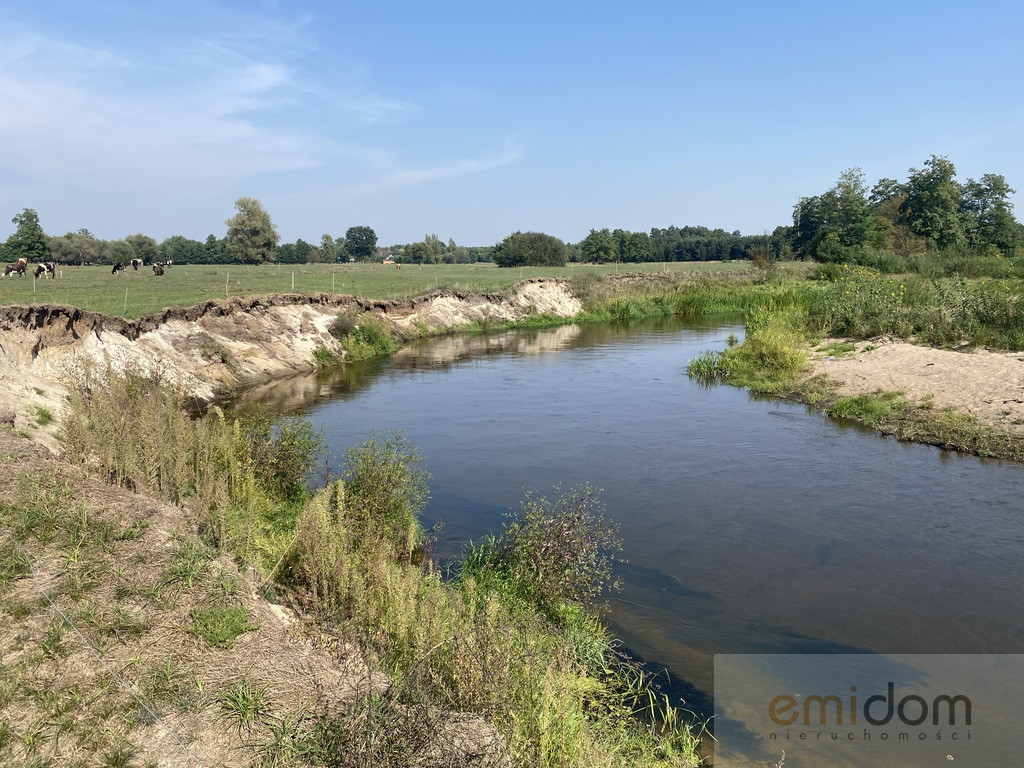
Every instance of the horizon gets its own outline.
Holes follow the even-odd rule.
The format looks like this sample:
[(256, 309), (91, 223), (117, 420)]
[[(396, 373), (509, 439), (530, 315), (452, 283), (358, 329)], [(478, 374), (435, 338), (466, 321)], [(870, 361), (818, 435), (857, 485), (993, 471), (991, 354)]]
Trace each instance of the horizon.
[(184, 0), (171, 9), (112, 0), (101, 5), (42, 0), (27, 8), (0, 2), (0, 239), (15, 231), (9, 218), (31, 207), (50, 236), (85, 228), (106, 241), (141, 232), (154, 238), (223, 236), (238, 197), (256, 197), (268, 211), (284, 243), (340, 236), (351, 226), (371, 226), (382, 244), (410, 243), (432, 233), (461, 245), (490, 246), (515, 231), (541, 231), (577, 243), (592, 229), (644, 230), (694, 225), (757, 236), (789, 224), (798, 199), (823, 193), (849, 168), (861, 167), (869, 186), (884, 176), (902, 181), (933, 154), (950, 158), (961, 182), (992, 172), (1024, 190), (1024, 103), (1016, 73), (1015, 38), (1024, 9), (1012, 3), (984, 2), (969, 10), (915, 2), (898, 7), (873, 1), (850, 10), (793, 3), (782, 9), (745, 2), (701, 9), (657, 0), (626, 11), (609, 3), (518, 4), (514, 10), (456, 2), (439, 9), (403, 2), (384, 7), (340, 8), (328, 2), (256, 3)]

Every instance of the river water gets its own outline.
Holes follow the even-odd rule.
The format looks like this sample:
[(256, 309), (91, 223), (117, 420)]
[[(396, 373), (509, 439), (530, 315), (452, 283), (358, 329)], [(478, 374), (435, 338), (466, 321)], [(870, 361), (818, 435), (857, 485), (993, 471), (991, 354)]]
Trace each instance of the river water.
[(282, 412), (305, 414), (323, 429), (335, 457), (374, 430), (398, 430), (419, 447), (433, 480), (424, 525), (443, 522), (437, 554), (453, 557), (467, 541), (498, 530), (505, 512), (517, 506), (524, 491), (587, 483), (600, 487), (608, 515), (620, 526), (627, 562), (617, 567), (624, 589), (611, 599), (608, 617), (614, 634), (637, 656), (668, 668), (690, 707), (709, 714), (714, 655), (771, 653), (1004, 654), (1024, 652), (1024, 529), (1021, 524), (1024, 467), (908, 444), (833, 421), (800, 405), (751, 398), (746, 391), (727, 386), (703, 388), (686, 377), (686, 362), (704, 349), (723, 349), (730, 334), (742, 335), (742, 324), (661, 321), (623, 327), (563, 327), (552, 330), (430, 340), (404, 349), (391, 360), (354, 365), (334, 374), (275, 383), (247, 398)]

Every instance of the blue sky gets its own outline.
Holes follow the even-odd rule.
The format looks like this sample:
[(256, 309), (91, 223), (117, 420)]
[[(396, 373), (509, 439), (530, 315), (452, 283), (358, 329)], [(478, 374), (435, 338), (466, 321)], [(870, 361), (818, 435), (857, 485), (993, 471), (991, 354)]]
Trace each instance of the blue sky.
[(50, 235), (86, 227), (105, 240), (140, 232), (154, 237), (223, 235), (237, 197), (256, 196), (271, 215), (284, 241), (342, 234), (351, 225), (370, 225), (384, 244), (415, 241), (430, 232), (466, 245), (490, 245), (515, 230), (538, 230), (577, 242), (592, 228), (647, 229), (697, 224), (757, 234), (789, 222), (797, 198), (826, 191), (846, 167), (861, 166), (870, 184), (884, 175), (902, 180), (933, 153), (950, 157), (961, 181), (992, 171), (1024, 193), (1024, 71), (1019, 56), (1024, 4), (1017, 2), (644, 2), (359, 2), (60, 2), (0, 2), (0, 237), (14, 230), (9, 218), (33, 207)]

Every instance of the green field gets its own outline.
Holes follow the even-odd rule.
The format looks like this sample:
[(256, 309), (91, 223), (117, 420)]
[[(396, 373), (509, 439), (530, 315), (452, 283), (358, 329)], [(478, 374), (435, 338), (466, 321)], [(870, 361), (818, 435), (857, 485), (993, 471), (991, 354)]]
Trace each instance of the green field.
[(675, 272), (679, 273), (733, 271), (750, 267), (749, 261), (733, 262), (687, 262), (617, 265), (593, 265), (575, 264), (564, 267), (535, 267), (502, 269), (487, 263), (460, 265), (403, 265), (402, 269), (383, 264), (228, 265), (182, 265), (168, 268), (165, 275), (157, 278), (149, 267), (112, 276), (109, 266), (58, 267), (58, 279), (33, 281), (30, 277), (0, 279), (0, 305), (23, 304), (63, 304), (115, 316), (135, 318), (172, 306), (192, 306), (208, 299), (275, 293), (312, 293), (323, 292), (356, 295), (374, 299), (405, 299), (441, 290), (477, 293), (503, 291), (521, 280), (534, 277), (569, 277), (586, 274), (607, 275), (630, 272)]

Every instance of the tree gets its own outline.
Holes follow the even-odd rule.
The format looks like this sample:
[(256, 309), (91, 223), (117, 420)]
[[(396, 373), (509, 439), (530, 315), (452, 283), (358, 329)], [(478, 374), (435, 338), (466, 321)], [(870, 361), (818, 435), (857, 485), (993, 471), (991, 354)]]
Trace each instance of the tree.
[(594, 263), (603, 263), (619, 261), (619, 250), (616, 242), (608, 228), (598, 230), (591, 229), (587, 237), (580, 242), (580, 256), (583, 261)]
[(243, 197), (234, 202), (238, 213), (224, 222), (228, 225), (227, 237), (227, 247), (234, 260), (241, 263), (254, 264), (274, 261), (279, 237), (269, 215), (255, 198)]
[(348, 255), (359, 261), (370, 261), (374, 256), (377, 244), (377, 236), (374, 230), (368, 226), (354, 226), (347, 230), (345, 236), (345, 247)]
[(563, 266), (567, 263), (569, 249), (563, 241), (553, 236), (542, 233), (517, 231), (507, 237), (493, 248), (493, 261), (500, 267), (531, 266)]
[(209, 234), (204, 244), (204, 250), (206, 255), (206, 259), (204, 263), (215, 264), (222, 264), (231, 263), (232, 258), (227, 246), (227, 238), (218, 238), (211, 234)]
[(1013, 205), (1009, 198), (1015, 192), (1000, 174), (984, 174), (978, 182), (970, 178), (962, 189), (961, 215), (968, 244), (979, 250), (993, 247), (1004, 253), (1011, 253), (1019, 243), (1019, 228), (1013, 214)]
[(11, 222), (17, 225), (17, 230), (5, 241), (4, 248), (7, 259), (14, 261), (23, 258), (30, 262), (41, 262), (50, 260), (51, 252), (47, 238), (42, 229), (36, 211), (26, 208), (21, 213), (14, 216)]
[(125, 242), (129, 244), (133, 250), (135, 254), (134, 258), (142, 259), (145, 264), (151, 264), (157, 260), (158, 254), (158, 246), (155, 240), (151, 237), (141, 234), (135, 234), (124, 238)]
[[(857, 167), (843, 172), (833, 187), (820, 196), (801, 198), (794, 210), (794, 248), (800, 253), (827, 260), (843, 258), (843, 249), (864, 245), (869, 239), (871, 227), (871, 213), (862, 171)], [(828, 248), (822, 251), (821, 246), (828, 239)]]
[(901, 219), (913, 233), (928, 240), (939, 248), (946, 248), (965, 242), (963, 223), (960, 215), (961, 189), (955, 178), (955, 165), (945, 157), (932, 155), (922, 169), (911, 168), (906, 188), (906, 196), (900, 208)]
[(198, 264), (209, 263), (207, 251), (203, 243), (176, 234), (164, 240), (159, 247), (159, 260), (166, 262), (171, 261), (177, 264)]
[(322, 237), (320, 247), (320, 261), (323, 263), (335, 263), (339, 256), (339, 248), (333, 237), (329, 234), (324, 233)]
[(89, 264), (98, 263), (103, 261), (105, 246), (103, 242), (96, 239), (88, 229), (81, 229), (76, 232), (69, 232), (63, 236), (50, 238), (49, 242), (52, 258), (60, 263), (71, 264)]

